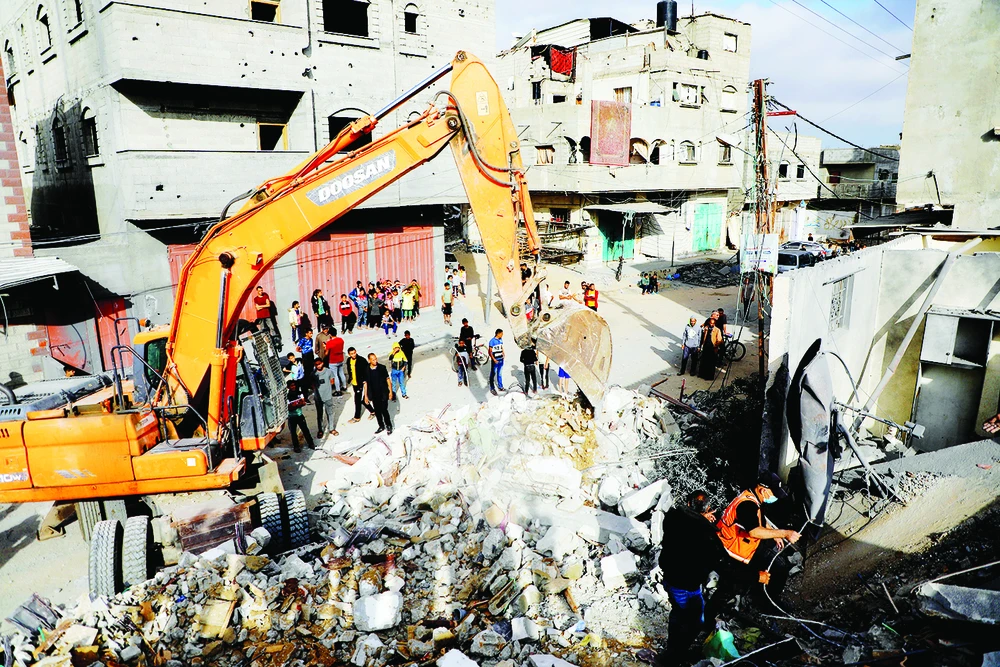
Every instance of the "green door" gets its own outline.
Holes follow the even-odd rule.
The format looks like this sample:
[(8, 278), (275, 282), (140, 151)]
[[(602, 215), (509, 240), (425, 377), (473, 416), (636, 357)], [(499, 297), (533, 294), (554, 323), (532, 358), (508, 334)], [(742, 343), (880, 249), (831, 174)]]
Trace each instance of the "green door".
[(717, 250), (722, 244), (723, 217), (721, 204), (701, 204), (696, 207), (694, 223), (692, 229), (692, 250), (697, 252)]
[(625, 259), (631, 259), (634, 255), (634, 247), (635, 237), (634, 224), (630, 223), (625, 226), (625, 238), (622, 239), (621, 216), (606, 216), (612, 219), (608, 222), (597, 225), (602, 237), (602, 258), (604, 262), (617, 261), (624, 251)]

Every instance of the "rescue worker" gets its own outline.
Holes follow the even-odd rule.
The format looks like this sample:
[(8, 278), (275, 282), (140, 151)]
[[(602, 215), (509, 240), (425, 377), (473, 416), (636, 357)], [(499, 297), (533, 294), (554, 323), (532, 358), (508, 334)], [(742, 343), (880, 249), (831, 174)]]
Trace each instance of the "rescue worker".
[(715, 597), (722, 605), (737, 592), (751, 587), (758, 604), (766, 609), (774, 610), (777, 605), (791, 568), (787, 560), (780, 555), (786, 541), (794, 545), (800, 538), (800, 534), (793, 530), (767, 527), (763, 507), (779, 500), (773, 490), (764, 483), (759, 483), (751, 490), (744, 490), (724, 510), (717, 524), (721, 544), (731, 558), (727, 568), (728, 576), (724, 575), (720, 582), (720, 589)]

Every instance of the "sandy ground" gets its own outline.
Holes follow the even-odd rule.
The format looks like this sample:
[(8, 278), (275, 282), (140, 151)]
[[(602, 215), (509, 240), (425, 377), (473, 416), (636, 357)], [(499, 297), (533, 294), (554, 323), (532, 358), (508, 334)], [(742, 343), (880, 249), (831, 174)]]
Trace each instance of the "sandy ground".
[[(613, 340), (611, 383), (631, 387), (665, 380), (658, 389), (677, 397), (683, 381), (686, 392), (708, 388), (710, 383), (692, 376), (676, 377), (680, 361), (679, 336), (689, 316), (702, 317), (721, 305), (729, 313), (735, 313), (736, 287), (713, 289), (665, 283), (656, 295), (641, 295), (630, 270), (619, 284), (606, 267), (584, 275), (571, 268), (548, 266), (548, 285), (556, 292), (566, 278), (577, 288), (583, 278), (596, 283), (601, 293), (599, 311), (611, 328)], [(416, 341), (414, 372), (408, 386), (409, 398), (390, 405), (390, 412), (396, 426), (409, 424), (428, 412), (438, 413), (447, 406), (488, 399), (487, 369), (474, 373), (468, 388), (458, 386), (448, 352), (462, 317), (468, 317), (475, 330), (485, 336), (506, 325), (499, 311), (494, 311), (487, 326), (478, 284), (485, 284), (485, 256), (459, 256), (469, 270), (469, 294), (457, 303), (451, 329), (444, 325), (438, 308), (426, 308), (421, 318), (400, 328), (397, 338), (408, 327)], [(0, 619), (36, 591), (60, 603), (72, 602), (87, 590), (87, 547), (74, 520), (66, 528), (66, 536), (45, 542), (37, 542), (34, 534), (49, 505), (42, 503), (0, 507)], [(287, 433), (283, 433), (272, 452), (278, 460), (285, 488), (301, 488), (309, 494), (317, 494), (338, 464), (329, 453), (359, 445), (372, 438), (377, 424), (365, 417), (357, 424), (346, 423), (353, 414), (353, 403), (349, 393), (338, 400), (338, 437), (324, 438), (324, 450), (293, 455)], [(346, 337), (347, 345), (356, 347), (362, 356), (373, 350), (384, 361), (395, 338), (387, 338), (380, 330), (355, 333)], [(746, 358), (731, 368), (729, 376), (746, 375), (756, 370), (756, 340), (749, 329), (741, 335), (750, 350)], [(504, 367), (504, 386), (516, 387), (523, 375), (515, 362)], [(315, 434), (315, 410), (310, 406), (305, 410), (309, 426)], [(517, 349), (507, 349), (508, 359), (517, 360)], [(642, 271), (661, 267), (654, 265), (642, 265)], [(556, 381), (556, 367), (551, 368), (552, 381)], [(724, 379), (720, 374), (715, 387)]]

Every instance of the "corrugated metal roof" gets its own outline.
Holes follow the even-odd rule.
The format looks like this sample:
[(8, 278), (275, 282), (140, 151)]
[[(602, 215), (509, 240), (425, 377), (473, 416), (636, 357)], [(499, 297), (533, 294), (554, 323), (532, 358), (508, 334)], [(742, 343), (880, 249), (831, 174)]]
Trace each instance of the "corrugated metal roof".
[(56, 257), (14, 257), (10, 258), (0, 258), (0, 289), (5, 289), (33, 282), (50, 276), (69, 272), (78, 271), (78, 268)]

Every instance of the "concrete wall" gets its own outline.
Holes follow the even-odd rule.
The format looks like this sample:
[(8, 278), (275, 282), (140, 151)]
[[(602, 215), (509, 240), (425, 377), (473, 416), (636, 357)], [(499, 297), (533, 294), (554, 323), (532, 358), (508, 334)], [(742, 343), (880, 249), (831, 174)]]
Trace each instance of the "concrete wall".
[[(996, 186), (1000, 178), (1000, 102), (1000, 72), (995, 63), (1000, 47), (1000, 4), (992, 0), (917, 0), (903, 128), (903, 136), (897, 200), (903, 206), (938, 204), (938, 189), (941, 204), (956, 206), (952, 225), (959, 228), (986, 228), (994, 226), (1000, 213), (1000, 193)], [(931, 170), (937, 176), (936, 190), (934, 179), (925, 177)]]

